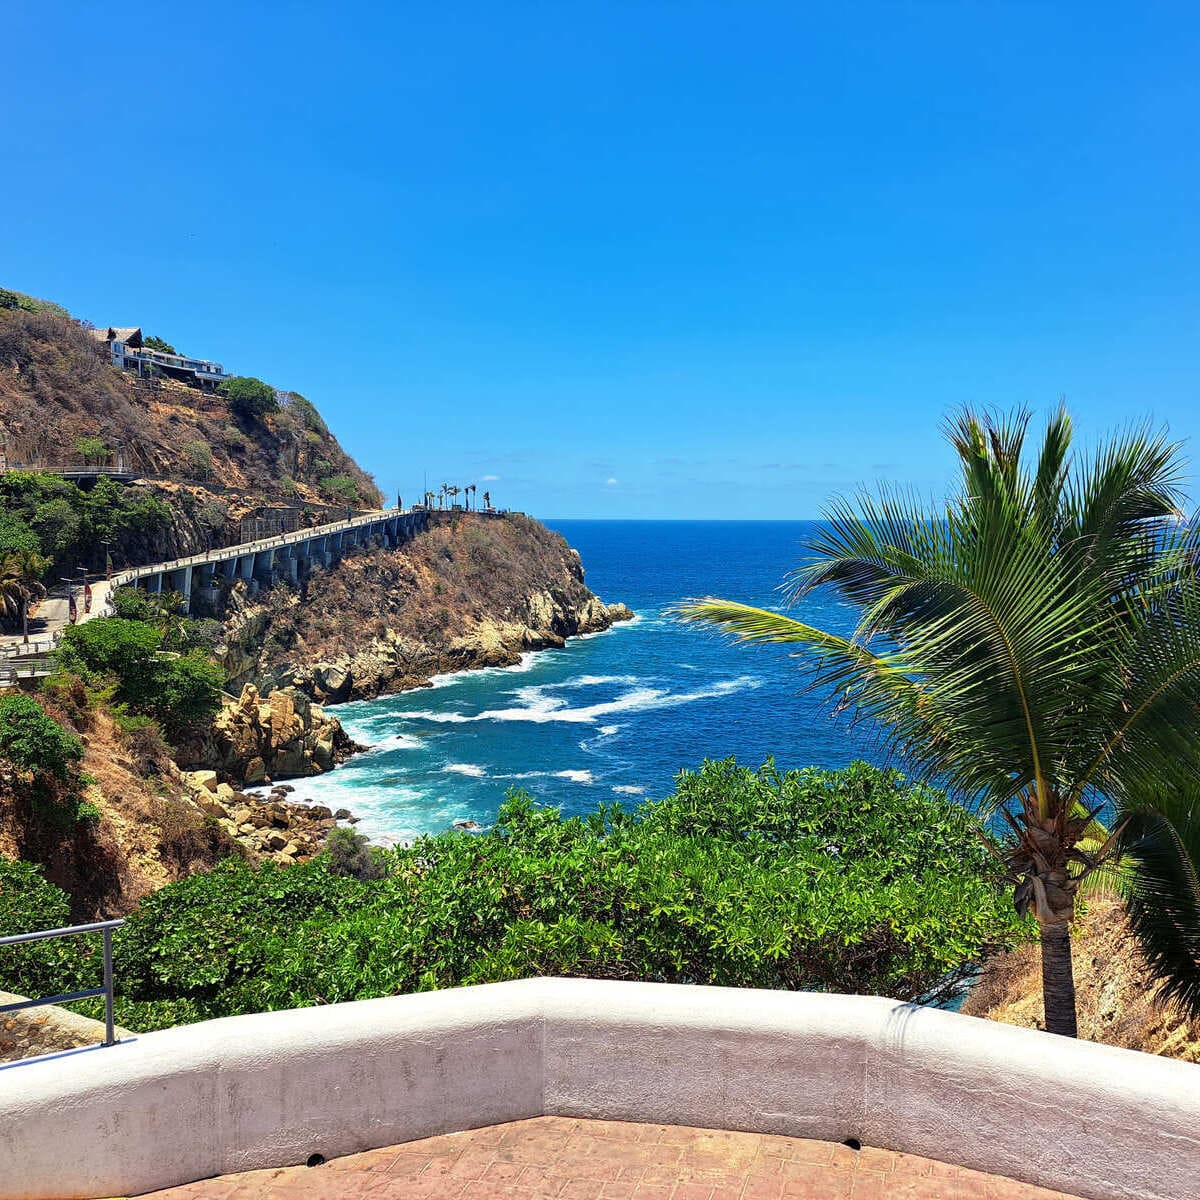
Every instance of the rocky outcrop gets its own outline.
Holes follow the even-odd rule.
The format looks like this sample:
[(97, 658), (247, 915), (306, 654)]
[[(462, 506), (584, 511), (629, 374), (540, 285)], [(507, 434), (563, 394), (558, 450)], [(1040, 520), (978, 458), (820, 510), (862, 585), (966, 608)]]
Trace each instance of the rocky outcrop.
[(436, 648), (386, 629), (358, 651), (297, 669), (292, 676), (294, 685), (323, 702), (340, 702), (426, 686), (434, 675), (463, 670), (516, 664), (524, 651), (563, 647), (568, 636), (603, 631), (619, 621), (631, 619), (633, 614), (624, 604), (606, 605), (592, 596), (582, 611), (565, 614), (547, 593), (537, 593), (530, 604), (540, 610), (532, 621), (485, 619), (474, 624), (471, 630)]
[(285, 785), (274, 788), (268, 798), (246, 794), (219, 780), (214, 770), (184, 772), (182, 781), (192, 800), (205, 816), (215, 821), (224, 833), (253, 859), (272, 859), (284, 864), (306, 860), (319, 853), (328, 834), (343, 819), (348, 825), (358, 821), (342, 808), (335, 814), (326, 806), (290, 803), (285, 797), (293, 790)]
[(238, 700), (227, 700), (209, 728), (181, 747), (177, 760), (184, 767), (208, 769), (216, 779), (249, 787), (279, 779), (303, 777), (325, 772), (360, 748), (347, 735), (336, 718), (326, 716), (320, 706), (312, 703), (307, 695), (293, 687), (275, 689), (264, 697), (253, 684), (245, 685)]
[(470, 514), (445, 515), (403, 547), (348, 558), (328, 570), (316, 569), (299, 591), (278, 587), (265, 597), (250, 597), (236, 589), (230, 600), (225, 639), (218, 652), (232, 685), (254, 683), (263, 690), (292, 687), (324, 703), (366, 698), (426, 685), (432, 676), (452, 671), (514, 664), (525, 651), (561, 647), (570, 636), (602, 631), (634, 615), (624, 604), (606, 604), (587, 588), (579, 556), (557, 533), (519, 514), (500, 519)]

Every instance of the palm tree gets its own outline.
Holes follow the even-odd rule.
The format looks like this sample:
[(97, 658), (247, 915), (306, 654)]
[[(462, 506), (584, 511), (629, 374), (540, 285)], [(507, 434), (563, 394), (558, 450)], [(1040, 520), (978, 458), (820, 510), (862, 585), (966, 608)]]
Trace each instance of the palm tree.
[(431, 491), (426, 491), (424, 494), (424, 503), (427, 508), (432, 508), (433, 502), (435, 498), (435, 493)]
[[(678, 611), (685, 620), (716, 625), (743, 641), (795, 643), (814, 655), (817, 682), (828, 686), (839, 704), (878, 722), (884, 741), (925, 777), (948, 786), (1012, 833), (1000, 853), (1019, 913), (1034, 912), (1040, 931), (1046, 1028), (1062, 1034), (1077, 1033), (1069, 930), (1079, 889), (1113, 883), (1115, 853), (1126, 851), (1120, 875), (1128, 881), (1132, 918), (1168, 995), (1200, 1008), (1200, 744), (1200, 525), (1179, 520), (1180, 447), (1140, 430), (1112, 439), (1086, 461), (1072, 456), (1070, 419), (1061, 409), (1049, 423), (1035, 465), (1024, 455), (1028, 413), (998, 420), (965, 413), (947, 427), (962, 470), (962, 485), (938, 512), (888, 490), (835, 504), (809, 543), (810, 558), (792, 578), (794, 600), (830, 587), (859, 611), (854, 636), (845, 639), (776, 612), (713, 599), (685, 603)], [(1093, 819), (1111, 805), (1111, 838)]]
[(491, 499), (489, 491), (485, 490), (483, 497), (485, 509), (491, 509)]
[(23, 641), (28, 644), (28, 609), (31, 601), (46, 594), (41, 580), (51, 560), (34, 551), (23, 550), (6, 554), (0, 564), (0, 617), (7, 619), (20, 619)]

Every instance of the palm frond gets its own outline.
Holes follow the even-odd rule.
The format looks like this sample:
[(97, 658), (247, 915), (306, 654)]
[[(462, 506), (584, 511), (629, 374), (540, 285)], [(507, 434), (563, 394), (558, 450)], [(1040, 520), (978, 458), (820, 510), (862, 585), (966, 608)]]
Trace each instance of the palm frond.
[(1133, 881), (1128, 904), (1131, 924), (1158, 982), (1161, 999), (1175, 1001), (1192, 1016), (1200, 1016), (1200, 882), (1196, 865), (1200, 860), (1200, 805), (1195, 804), (1176, 813), (1174, 821), (1160, 810), (1133, 814), (1124, 836), (1124, 861), (1132, 867)]

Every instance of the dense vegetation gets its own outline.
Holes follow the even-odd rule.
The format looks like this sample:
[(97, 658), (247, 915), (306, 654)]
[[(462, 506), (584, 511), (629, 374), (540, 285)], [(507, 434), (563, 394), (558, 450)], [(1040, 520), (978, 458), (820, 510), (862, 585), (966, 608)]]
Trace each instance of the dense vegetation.
[[(675, 795), (631, 813), (605, 805), (586, 817), (567, 818), (519, 793), (510, 796), (487, 834), (449, 833), (418, 840), (412, 847), (370, 851), (348, 844), (309, 863), (283, 868), (231, 860), (146, 897), (115, 940), (120, 1021), (140, 1029), (215, 1016), (546, 974), (878, 993), (913, 999), (947, 996), (978, 958), (1021, 937), (1021, 926), (999, 898), (971, 816), (934, 789), (908, 785), (898, 774), (859, 763), (842, 772), (747, 770), (729, 760), (679, 775)], [(14, 891), (5, 908), (30, 928), (56, 919), (58, 899), (27, 869), (9, 864), (3, 889)], [(95, 973), (91, 963), (70, 979), (47, 980), (44, 966), (8, 952), (0, 961), (0, 976), (17, 988), (62, 987)]]
[(251, 421), (262, 417), (279, 409), (279, 405), (274, 388), (261, 380), (253, 377), (233, 377), (221, 383), (218, 388), (219, 393), (227, 398), (232, 412), (242, 420)]
[(98, 618), (65, 629), (54, 657), (60, 670), (93, 685), (105, 686), (119, 711), (153, 720), (168, 738), (174, 739), (190, 727), (210, 719), (220, 707), (223, 673), (204, 646), (190, 643), (186, 626), (173, 621), (168, 612), (162, 624), (119, 616)]
[(89, 490), (50, 474), (11, 472), (0, 476), (0, 555), (25, 550), (37, 552), (51, 560), (51, 574), (62, 575), (82, 566), (94, 571), (104, 570), (106, 546), (119, 547), (132, 538), (151, 538), (169, 528), (171, 514), (165, 503), (145, 491), (128, 488), (102, 477)]

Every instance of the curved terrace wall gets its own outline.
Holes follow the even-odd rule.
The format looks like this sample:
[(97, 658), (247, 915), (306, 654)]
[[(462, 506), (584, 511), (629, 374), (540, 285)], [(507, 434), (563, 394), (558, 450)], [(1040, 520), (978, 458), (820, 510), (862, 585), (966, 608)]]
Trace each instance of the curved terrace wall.
[(0, 1196), (12, 1200), (128, 1195), (228, 1172), (302, 1162), (316, 1152), (327, 1158), (440, 1133), (540, 1115), (564, 1115), (765, 1132), (868, 1144), (918, 1154), (1094, 1198), (1200, 1199), (1200, 1066), (867, 997), (557, 979), (540, 979), (225, 1019), (147, 1035), (117, 1047), (0, 1068)]

